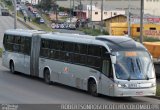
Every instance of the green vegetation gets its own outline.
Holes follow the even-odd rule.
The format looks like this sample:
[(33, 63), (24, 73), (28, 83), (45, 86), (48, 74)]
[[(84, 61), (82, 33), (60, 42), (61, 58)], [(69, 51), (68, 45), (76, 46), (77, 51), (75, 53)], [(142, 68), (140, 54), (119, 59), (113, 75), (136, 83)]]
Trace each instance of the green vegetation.
[(160, 84), (157, 84), (157, 87), (156, 96), (160, 96)]
[(2, 0), (3, 3), (4, 1), (4, 3), (7, 7), (9, 10), (14, 10), (14, 8), (11, 1)]
[(2, 48), (0, 48), (0, 57), (2, 57)]
[(23, 18), (24, 18), (23, 14), (19, 11), (18, 10), (17, 15), (18, 17)]
[(144, 37), (144, 41), (147, 42), (155, 42), (160, 41), (160, 39), (152, 37)]
[(36, 26), (45, 31), (54, 31), (50, 28), (45, 24), (38, 24), (35, 18), (32, 22), (32, 24), (36, 25)]
[(101, 31), (97, 29), (85, 28), (81, 28), (80, 31), (82, 31), (86, 34), (94, 36), (101, 35), (109, 35), (109, 33), (105, 31), (101, 32)]
[[(145, 42), (160, 42), (160, 39), (153, 37), (144, 37), (143, 40)], [(135, 39), (136, 41), (140, 41), (140, 37), (136, 37), (138, 38), (132, 38)]]

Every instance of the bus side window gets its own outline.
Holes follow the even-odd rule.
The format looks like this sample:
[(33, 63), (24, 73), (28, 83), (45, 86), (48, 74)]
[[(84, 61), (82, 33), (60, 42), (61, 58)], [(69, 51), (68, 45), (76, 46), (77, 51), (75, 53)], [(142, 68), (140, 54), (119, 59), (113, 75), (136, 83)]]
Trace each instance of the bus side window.
[(110, 70), (109, 72), (110, 68), (110, 62), (107, 60), (103, 60), (102, 71), (102, 73), (109, 77), (109, 74)]
[(31, 51), (31, 38), (26, 37), (25, 39), (24, 52), (25, 54), (30, 55)]
[(21, 43), (20, 52), (23, 53), (24, 53), (24, 49), (25, 39), (26, 38), (22, 37), (21, 38), (20, 45)]
[(5, 49), (8, 49), (6, 48), (7, 46), (8, 40), (8, 36), (5, 34), (4, 33), (3, 44)]

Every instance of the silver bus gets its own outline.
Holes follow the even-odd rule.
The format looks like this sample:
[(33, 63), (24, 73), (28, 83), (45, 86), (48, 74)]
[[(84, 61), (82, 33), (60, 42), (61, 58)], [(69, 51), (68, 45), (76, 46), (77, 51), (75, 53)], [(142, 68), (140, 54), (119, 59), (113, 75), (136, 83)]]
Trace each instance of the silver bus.
[(128, 37), (123, 36), (119, 37), (111, 36), (99, 36), (95, 37), (86, 35), (71, 34), (61, 33), (46, 33), (42, 31), (28, 30), (23, 30), (17, 29), (15, 30), (7, 30), (4, 35), (3, 45), (4, 45), (3, 55), (2, 62), (5, 67), (9, 68), (12, 73), (16, 71), (36, 77), (43, 78), (46, 83), (56, 82), (83, 90), (88, 91), (91, 95), (96, 96), (100, 94), (117, 97), (144, 96), (154, 96), (156, 93), (156, 80), (154, 67), (152, 61), (152, 57), (144, 46), (139, 43)]

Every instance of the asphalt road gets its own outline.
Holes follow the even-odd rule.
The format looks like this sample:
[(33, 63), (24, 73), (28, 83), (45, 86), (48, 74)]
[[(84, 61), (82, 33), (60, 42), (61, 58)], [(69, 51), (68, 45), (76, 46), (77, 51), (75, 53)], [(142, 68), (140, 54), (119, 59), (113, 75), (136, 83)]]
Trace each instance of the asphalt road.
[(15, 104), (56, 104), (60, 103), (67, 104), (77, 104), (82, 103), (80, 104), (91, 103), (89, 104), (98, 103), (98, 104), (113, 103), (153, 103), (155, 104), (160, 103), (160, 100), (148, 97), (141, 97), (123, 98), (116, 98), (100, 95), (100, 97), (96, 97), (90, 96), (87, 92), (70, 87), (59, 84), (48, 85), (44, 83), (42, 79), (38, 79), (32, 78), (28, 76), (19, 73), (17, 74), (11, 74), (7, 68), (1, 66), (1, 58), (0, 60), (0, 103), (6, 104), (4, 103)]
[[(14, 27), (14, 19), (10, 16), (0, 16), (0, 49), (2, 46), (4, 32), (8, 29), (13, 29)], [(26, 27), (17, 21), (17, 28), (26, 29)]]
[(29, 11), (27, 6), (22, 4), (21, 7), (25, 8), (24, 9), (27, 13), (30, 18), (31, 16), (31, 19), (34, 19), (35, 18), (34, 14), (30, 11)]

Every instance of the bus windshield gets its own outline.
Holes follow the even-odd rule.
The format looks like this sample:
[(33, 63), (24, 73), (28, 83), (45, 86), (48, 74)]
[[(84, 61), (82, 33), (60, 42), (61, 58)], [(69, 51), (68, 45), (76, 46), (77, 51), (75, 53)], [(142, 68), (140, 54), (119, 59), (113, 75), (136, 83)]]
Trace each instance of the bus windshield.
[(153, 65), (151, 59), (149, 55), (146, 51), (120, 51), (116, 52), (113, 52), (114, 55), (116, 55), (117, 59), (115, 66), (115, 71), (117, 79), (128, 80), (146, 80), (144, 79), (148, 80), (154, 78), (155, 76)]

